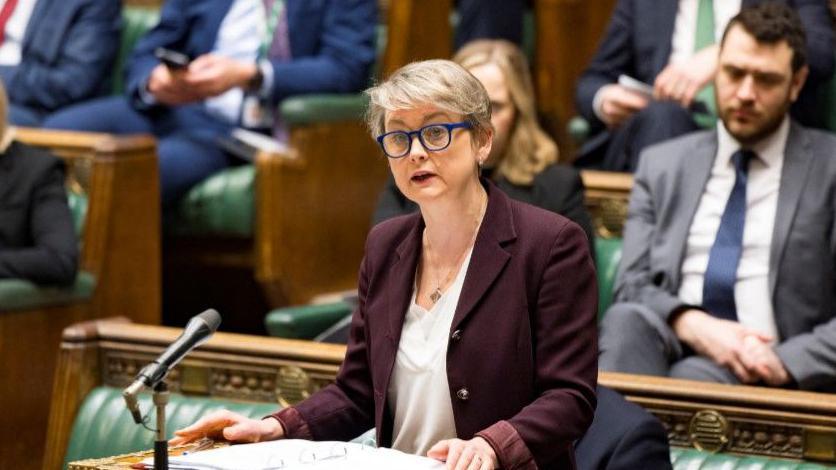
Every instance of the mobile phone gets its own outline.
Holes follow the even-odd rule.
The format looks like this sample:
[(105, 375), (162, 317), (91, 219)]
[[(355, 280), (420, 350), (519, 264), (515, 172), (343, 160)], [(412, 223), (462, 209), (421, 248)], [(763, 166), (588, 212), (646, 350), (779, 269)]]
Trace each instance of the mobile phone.
[(641, 95), (648, 99), (652, 99), (653, 95), (653, 87), (627, 75), (622, 74), (618, 78), (618, 84), (626, 88), (631, 91)]
[(161, 47), (157, 47), (154, 52), (155, 56), (172, 71), (177, 71), (186, 69), (190, 62), (189, 57), (185, 54)]

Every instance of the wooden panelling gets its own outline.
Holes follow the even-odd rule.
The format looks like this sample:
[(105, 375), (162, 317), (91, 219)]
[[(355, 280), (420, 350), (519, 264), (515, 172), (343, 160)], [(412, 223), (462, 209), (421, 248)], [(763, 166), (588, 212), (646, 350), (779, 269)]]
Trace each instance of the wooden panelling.
[(0, 416), (4, 417), (0, 430), (0, 468), (41, 469), (42, 448), (45, 437), (52, 380), (62, 331), (69, 324), (116, 314), (124, 315), (138, 322), (158, 323), (160, 316), (160, 248), (159, 193), (154, 141), (148, 137), (116, 138), (100, 134), (77, 134), (29, 129), (16, 129), (16, 138), (27, 144), (46, 148), (67, 160), (72, 178), (89, 199), (80, 263), (82, 269), (93, 274), (98, 282), (92, 298), (86, 302), (38, 309), (0, 312), (0, 357), (4, 358), (0, 379)]

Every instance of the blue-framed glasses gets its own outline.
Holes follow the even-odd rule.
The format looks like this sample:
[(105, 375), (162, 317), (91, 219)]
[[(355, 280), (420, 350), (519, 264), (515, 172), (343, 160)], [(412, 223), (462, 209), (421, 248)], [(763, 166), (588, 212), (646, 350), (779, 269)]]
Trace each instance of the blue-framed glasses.
[(440, 151), (445, 149), (450, 145), (452, 138), (452, 130), (459, 128), (471, 128), (472, 124), (468, 121), (453, 123), (437, 123), (428, 125), (414, 131), (394, 131), (383, 134), (377, 137), (377, 140), (387, 157), (392, 158), (402, 158), (410, 153), (413, 140), (413, 136), (417, 135), (421, 144), (427, 151), (432, 152)]

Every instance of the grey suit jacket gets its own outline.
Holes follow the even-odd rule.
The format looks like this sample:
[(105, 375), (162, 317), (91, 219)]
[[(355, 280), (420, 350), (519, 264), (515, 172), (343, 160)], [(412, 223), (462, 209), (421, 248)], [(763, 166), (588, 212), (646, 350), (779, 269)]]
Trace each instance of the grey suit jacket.
[[(776, 352), (802, 389), (836, 389), (836, 137), (792, 123), (786, 147), (770, 255), (769, 282), (779, 336)], [(681, 280), (681, 270), (689, 229), (711, 170), (717, 149), (717, 131), (701, 131), (649, 147), (642, 155), (634, 182), (625, 229), (623, 255), (615, 292), (616, 301), (638, 302), (649, 307), (666, 320), (672, 311), (685, 305), (677, 296)]]

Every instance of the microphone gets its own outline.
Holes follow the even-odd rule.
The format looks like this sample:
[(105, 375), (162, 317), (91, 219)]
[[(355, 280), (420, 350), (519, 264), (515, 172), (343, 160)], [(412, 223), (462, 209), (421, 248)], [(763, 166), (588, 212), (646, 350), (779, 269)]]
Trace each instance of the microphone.
[(137, 400), (137, 394), (146, 387), (153, 388), (164, 379), (170, 370), (175, 366), (194, 348), (204, 343), (217, 329), (221, 322), (221, 317), (215, 309), (209, 309), (190, 319), (181, 335), (154, 361), (143, 368), (137, 375), (133, 383), (123, 390), (122, 394), (127, 406), (134, 420), (139, 425), (142, 421)]

